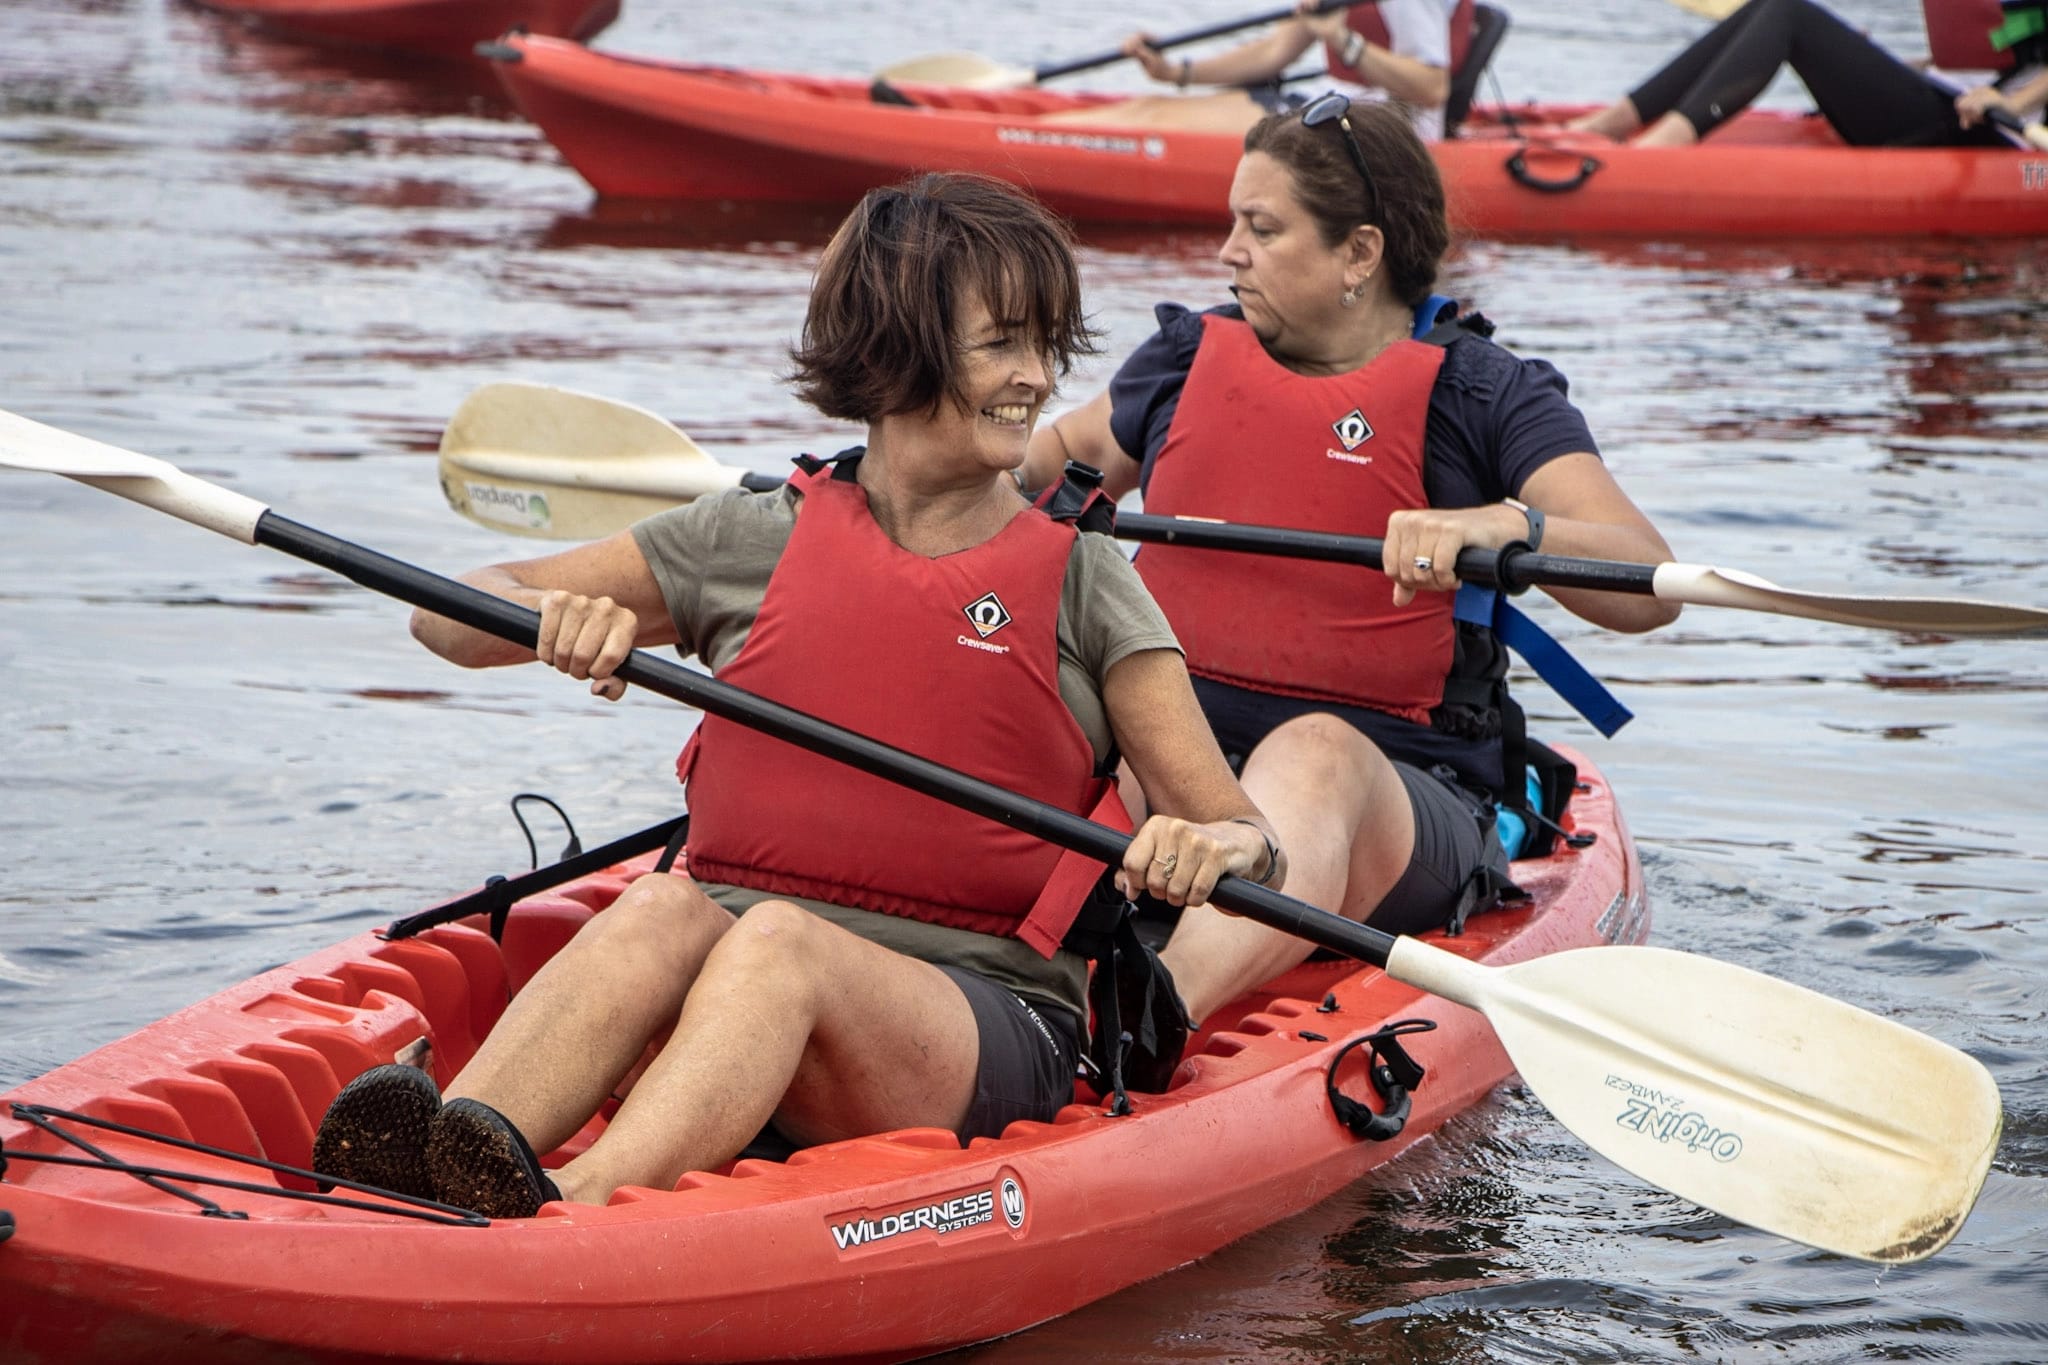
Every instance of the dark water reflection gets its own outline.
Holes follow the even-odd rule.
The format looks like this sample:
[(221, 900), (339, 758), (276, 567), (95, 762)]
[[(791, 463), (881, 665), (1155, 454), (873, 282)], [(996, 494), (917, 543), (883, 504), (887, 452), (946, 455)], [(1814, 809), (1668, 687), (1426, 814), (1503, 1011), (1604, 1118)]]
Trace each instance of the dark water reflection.
[[(2048, 953), (2047, 644), (1878, 635), (1764, 615), (1695, 610), (1655, 637), (1605, 637), (1538, 603), (1537, 610), (1640, 714), (1604, 745), (1531, 684), (1532, 724), (1594, 751), (1620, 791), (1651, 873), (1658, 941), (1749, 965), (1865, 1005), (1973, 1051), (1999, 1078), (2008, 1123), (1991, 1182), (1956, 1244), (1925, 1265), (1878, 1273), (1734, 1226), (1618, 1175), (1512, 1090), (1315, 1211), (1082, 1314), (974, 1353), (976, 1360), (1327, 1361), (2048, 1360)], [(671, 415), (726, 460), (764, 469), (851, 435), (794, 405), (777, 379), (829, 214), (597, 205), (474, 66), (405, 64), (277, 43), (165, 0), (15, 0), (0, 63), (0, 406), (169, 459), (332, 531), (448, 571), (522, 551), (443, 508), (431, 459), (442, 423), (474, 385), (520, 377), (608, 393)], [(267, 965), (525, 862), (503, 801), (535, 787), (565, 801), (589, 838), (624, 832), (670, 812), (668, 762), (690, 719), (657, 700), (603, 708), (544, 677), (455, 673), (409, 645), (399, 609), (352, 586), (55, 480), (1, 477), (0, 502), (0, 1084), (34, 1074)], [(2048, 604), (2048, 278), (2035, 243), (1475, 244), (1454, 259), (1447, 285), (1497, 318), (1504, 341), (1562, 366), (1620, 476), (1686, 558), (1822, 589), (1963, 594)], [(1023, 61), (1107, 46), (1125, 23), (1187, 28), (1183, 8), (1149, 0), (1113, 17), (1081, 4), (681, 7), (640, 0), (602, 41), (618, 51), (844, 72), (950, 46)], [(1670, 5), (1602, 9), (1520, 0), (1500, 79), (1514, 99), (1621, 90), (1698, 25)], [(1086, 397), (1148, 328), (1154, 301), (1218, 297), (1213, 240), (1200, 232), (1088, 231), (1084, 269), (1108, 350), (1069, 383)], [(1873, 1), (1844, 8), (1902, 50), (1916, 43), (1917, 7)]]

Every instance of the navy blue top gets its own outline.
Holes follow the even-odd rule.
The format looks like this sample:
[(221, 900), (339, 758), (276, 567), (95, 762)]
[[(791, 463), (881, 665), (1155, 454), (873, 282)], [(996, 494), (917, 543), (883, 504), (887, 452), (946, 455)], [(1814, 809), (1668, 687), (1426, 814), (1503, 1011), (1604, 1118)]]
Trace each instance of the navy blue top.
[[(1584, 417), (1569, 400), (1567, 380), (1545, 361), (1522, 358), (1473, 334), (1461, 334), (1448, 345), (1427, 412), (1423, 482), (1429, 505), (1445, 508), (1480, 507), (1519, 493), (1527, 479), (1547, 462), (1574, 452), (1598, 453)], [(1446, 707), (1445, 729), (1366, 709), (1306, 702), (1196, 678), (1198, 698), (1226, 753), (1246, 754), (1276, 726), (1306, 710), (1337, 713), (1379, 745), (1389, 756), (1425, 771), (1445, 763), (1474, 791), (1498, 791), (1502, 758), (1497, 722), (1467, 731), (1448, 713), (1472, 710), (1469, 703)], [(1202, 316), (1174, 303), (1155, 307), (1160, 330), (1132, 353), (1110, 383), (1112, 436), (1146, 478), (1166, 438), (1203, 332)], [(1460, 629), (1460, 664), (1475, 676), (1495, 676), (1505, 665), (1497, 640)], [(1237, 304), (1211, 310), (1222, 316), (1242, 320)]]
[[(1445, 508), (1481, 506), (1518, 495), (1529, 476), (1552, 459), (1575, 452), (1599, 453), (1584, 417), (1569, 400), (1567, 379), (1546, 361), (1521, 357), (1474, 336), (1462, 336), (1449, 346), (1430, 400), (1426, 430), (1424, 485), (1431, 506)], [(1201, 316), (1178, 304), (1161, 303), (1154, 310), (1160, 329), (1127, 358), (1109, 385), (1112, 435), (1121, 449), (1146, 469), (1163, 445), (1203, 332)], [(1241, 308), (1232, 303), (1209, 311), (1241, 321)]]

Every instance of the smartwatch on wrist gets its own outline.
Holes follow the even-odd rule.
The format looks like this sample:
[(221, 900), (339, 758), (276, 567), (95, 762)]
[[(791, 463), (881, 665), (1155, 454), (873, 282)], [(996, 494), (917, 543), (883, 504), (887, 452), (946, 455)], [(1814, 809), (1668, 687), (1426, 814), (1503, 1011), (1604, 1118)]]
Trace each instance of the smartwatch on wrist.
[(1514, 498), (1506, 498), (1503, 503), (1523, 513), (1527, 523), (1527, 534), (1525, 539), (1531, 551), (1539, 551), (1544, 533), (1545, 519), (1542, 511)]

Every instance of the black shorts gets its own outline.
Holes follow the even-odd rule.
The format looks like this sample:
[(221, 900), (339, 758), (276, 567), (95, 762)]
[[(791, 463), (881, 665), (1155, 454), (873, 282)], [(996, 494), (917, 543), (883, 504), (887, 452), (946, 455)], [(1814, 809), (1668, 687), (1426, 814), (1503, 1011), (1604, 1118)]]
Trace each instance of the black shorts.
[[(1282, 724), (1308, 714), (1328, 714), (1347, 723), (1386, 752), (1408, 795), (1414, 818), (1415, 840), (1409, 865), (1369, 918), (1369, 924), (1392, 934), (1417, 933), (1451, 922), (1471, 887), (1475, 893), (1467, 912), (1492, 906), (1500, 889), (1511, 887), (1506, 856), (1495, 829), (1491, 799), (1474, 791), (1469, 771), (1487, 762), (1497, 771), (1499, 745), (1455, 738), (1382, 712), (1255, 691), (1197, 676), (1193, 680), (1197, 698), (1234, 772), (1241, 769), (1247, 754)], [(1428, 769), (1392, 756), (1396, 747), (1430, 765)]]
[(939, 968), (957, 983), (974, 1012), (979, 1042), (979, 1058), (974, 1099), (957, 1133), (963, 1143), (975, 1137), (997, 1137), (1009, 1123), (1023, 1118), (1049, 1123), (1060, 1108), (1072, 1100), (1079, 1055), (1078, 1022), (1064, 1010), (1031, 1005), (984, 977), (964, 969), (939, 964)]
[[(1406, 870), (1369, 917), (1369, 924), (1391, 934), (1413, 934), (1444, 925), (1456, 914), (1468, 888), (1491, 869), (1500, 884), (1511, 884), (1507, 858), (1488, 812), (1475, 797), (1448, 777), (1439, 777), (1395, 760), (1393, 765), (1407, 792), (1414, 818), (1414, 847)], [(1475, 910), (1494, 903), (1486, 882), (1480, 883)]]
[(1464, 785), (1478, 791), (1499, 786), (1501, 741), (1462, 738), (1383, 712), (1362, 707), (1264, 692), (1195, 675), (1191, 676), (1199, 705), (1233, 771), (1240, 771), (1246, 756), (1278, 726), (1308, 714), (1327, 714), (1344, 721), (1379, 747), (1389, 758), (1427, 772), (1442, 764), (1453, 768)]

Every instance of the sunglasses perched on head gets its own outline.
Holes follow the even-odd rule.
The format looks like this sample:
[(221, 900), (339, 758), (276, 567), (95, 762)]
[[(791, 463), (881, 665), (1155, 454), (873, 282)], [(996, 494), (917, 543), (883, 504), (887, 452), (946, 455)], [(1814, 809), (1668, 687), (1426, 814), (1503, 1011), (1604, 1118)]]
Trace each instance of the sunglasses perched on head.
[(1348, 118), (1351, 100), (1342, 92), (1329, 92), (1304, 107), (1301, 118), (1303, 126), (1313, 128), (1334, 122), (1343, 133), (1345, 147), (1366, 189), (1369, 208), (1368, 221), (1376, 222), (1380, 215), (1380, 200), (1376, 184)]

